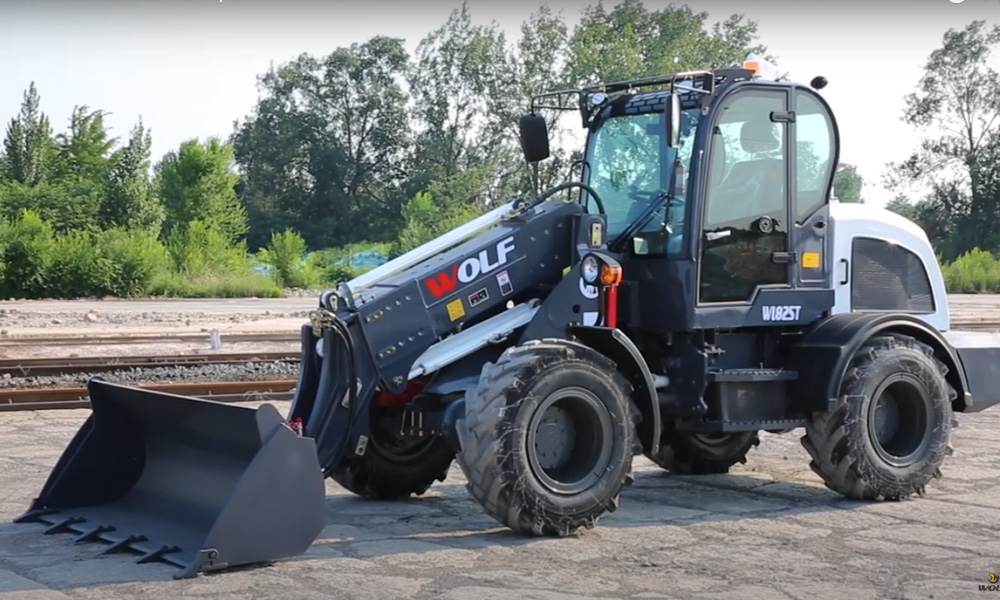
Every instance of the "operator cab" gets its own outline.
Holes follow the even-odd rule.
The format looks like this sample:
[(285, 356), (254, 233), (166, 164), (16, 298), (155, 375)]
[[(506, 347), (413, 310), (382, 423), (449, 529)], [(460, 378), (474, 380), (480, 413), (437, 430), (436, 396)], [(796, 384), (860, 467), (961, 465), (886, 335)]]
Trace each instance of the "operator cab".
[[(837, 123), (825, 101), (809, 86), (761, 78), (761, 63), (746, 63), (742, 69), (691, 72), (658, 79), (617, 83), (580, 91), (580, 108), (588, 134), (580, 179), (596, 193), (606, 213), (609, 250), (621, 258), (624, 273), (621, 326), (665, 330), (739, 327), (766, 324), (769, 309), (791, 325), (808, 323), (833, 306), (827, 204), (838, 159)], [(584, 191), (579, 199), (590, 213), (602, 212), (592, 193)], [(645, 86), (669, 86), (668, 90), (640, 91)]]

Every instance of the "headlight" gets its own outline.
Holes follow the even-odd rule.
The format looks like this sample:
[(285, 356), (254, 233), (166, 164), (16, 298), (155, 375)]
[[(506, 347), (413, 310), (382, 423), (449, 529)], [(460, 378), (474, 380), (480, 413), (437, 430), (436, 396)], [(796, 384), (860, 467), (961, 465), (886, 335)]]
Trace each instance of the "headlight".
[(582, 261), (581, 270), (583, 278), (588, 284), (594, 284), (597, 280), (599, 273), (599, 267), (597, 259), (593, 256), (589, 255)]

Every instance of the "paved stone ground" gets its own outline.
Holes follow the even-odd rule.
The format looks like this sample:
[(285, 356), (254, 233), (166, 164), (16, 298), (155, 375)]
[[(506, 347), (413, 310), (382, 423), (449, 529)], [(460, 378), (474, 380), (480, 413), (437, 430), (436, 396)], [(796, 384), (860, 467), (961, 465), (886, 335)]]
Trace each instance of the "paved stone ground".
[(426, 497), (396, 504), (361, 501), (328, 481), (328, 526), (306, 555), (265, 567), (174, 581), (175, 568), (162, 565), (138, 565), (124, 555), (98, 556), (98, 545), (74, 545), (68, 535), (42, 536), (41, 526), (9, 523), (28, 505), (87, 411), (0, 414), (0, 600), (233, 598), (246, 599), (392, 598), (396, 599), (557, 600), (608, 598), (859, 600), (879, 598), (980, 598), (989, 573), (1000, 569), (1000, 410), (962, 417), (955, 435), (956, 454), (946, 463), (945, 476), (924, 498), (899, 503), (865, 504), (843, 501), (823, 488), (810, 470), (796, 433), (765, 437), (748, 464), (725, 476), (690, 478), (668, 475), (640, 459), (637, 483), (624, 494), (621, 509), (601, 521), (598, 528), (573, 539), (533, 539), (515, 536), (488, 519), (466, 495), (458, 468)]

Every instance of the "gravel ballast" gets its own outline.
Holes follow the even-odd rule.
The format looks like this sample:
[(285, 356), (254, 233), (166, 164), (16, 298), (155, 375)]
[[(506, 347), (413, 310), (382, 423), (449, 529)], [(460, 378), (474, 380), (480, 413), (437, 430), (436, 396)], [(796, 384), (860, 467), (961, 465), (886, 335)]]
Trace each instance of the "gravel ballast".
[(92, 376), (99, 376), (110, 382), (130, 385), (209, 382), (261, 381), (297, 379), (299, 366), (297, 361), (252, 361), (247, 363), (231, 364), (203, 364), (199, 365), (143, 367), (109, 372), (105, 371), (98, 373), (78, 373), (54, 376), (20, 377), (5, 376), (0, 379), (0, 389), (16, 389), (66, 387), (83, 387)]

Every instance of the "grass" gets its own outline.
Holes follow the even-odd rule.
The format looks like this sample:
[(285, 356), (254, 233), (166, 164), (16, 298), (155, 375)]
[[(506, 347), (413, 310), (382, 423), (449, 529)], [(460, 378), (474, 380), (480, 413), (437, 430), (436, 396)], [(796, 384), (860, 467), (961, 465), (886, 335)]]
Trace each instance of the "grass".
[(154, 275), (147, 289), (147, 294), (151, 297), (194, 298), (242, 298), (246, 297), (273, 298), (284, 297), (283, 289), (270, 277), (257, 274), (218, 274), (187, 277), (177, 273), (166, 272)]

